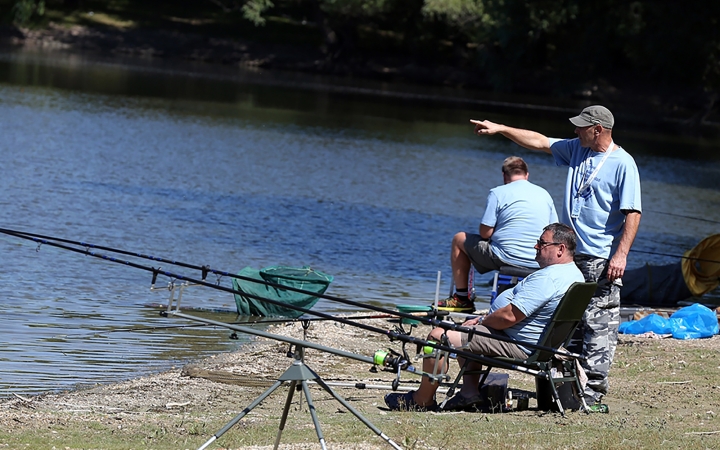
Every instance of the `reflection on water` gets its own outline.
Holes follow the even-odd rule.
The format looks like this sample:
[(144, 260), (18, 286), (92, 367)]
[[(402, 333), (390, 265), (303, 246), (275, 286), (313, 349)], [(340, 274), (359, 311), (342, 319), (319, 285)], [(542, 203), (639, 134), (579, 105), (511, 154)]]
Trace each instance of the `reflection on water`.
[[(484, 112), (450, 100), (436, 104), (411, 101), (404, 86), (396, 96), (388, 86), (360, 86), (383, 95), (363, 96), (318, 80), (260, 74), (205, 73), (197, 65), (180, 69), (149, 65), (133, 69), (78, 59), (52, 61), (7, 55), (0, 59), (0, 150), (2, 226), (127, 250), (231, 272), (247, 266), (310, 265), (336, 277), (327, 293), (381, 306), (429, 303), (434, 298), (437, 270), (445, 274), (441, 294), (447, 292), (450, 239), (455, 232), (476, 230), (488, 190), (501, 182), (500, 163), (509, 154), (520, 154), (530, 163), (531, 180), (547, 188), (559, 206), (565, 174), (547, 155), (529, 153), (502, 139), (473, 137), (467, 119), (484, 117), (569, 135), (573, 130), (553, 111), (542, 112), (543, 121)], [(76, 385), (111, 381), (237, 347), (240, 343), (228, 339), (229, 331), (210, 328), (164, 328), (188, 323), (161, 317), (145, 304), (165, 302), (167, 294), (149, 291), (150, 273), (1, 235), (4, 275), (0, 288), (0, 319), (4, 332), (0, 338), (0, 395), (62, 389)], [(630, 266), (669, 263), (704, 237), (716, 232), (720, 218), (717, 159), (693, 160), (690, 150), (674, 158), (647, 153), (654, 144), (632, 146), (621, 141), (636, 157), (642, 176), (645, 214), (635, 248), (649, 253), (631, 253)], [(183, 304), (219, 309), (235, 307), (231, 294), (196, 286), (185, 293)], [(349, 307), (322, 299), (314, 308), (326, 312), (349, 311)], [(479, 278), (478, 294), (488, 295), (487, 276)], [(232, 321), (235, 315), (226, 313), (217, 320)], [(211, 280), (228, 287), (229, 279)]]

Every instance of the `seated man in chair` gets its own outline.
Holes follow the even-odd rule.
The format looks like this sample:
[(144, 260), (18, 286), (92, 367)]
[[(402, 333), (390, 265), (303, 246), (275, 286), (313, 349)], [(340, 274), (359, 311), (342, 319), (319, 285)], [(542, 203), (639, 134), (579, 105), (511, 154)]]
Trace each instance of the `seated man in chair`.
[[(516, 341), (536, 344), (546, 326), (550, 321), (558, 303), (573, 283), (584, 282), (584, 277), (573, 261), (576, 244), (574, 232), (566, 224), (554, 223), (545, 227), (535, 246), (536, 256), (540, 269), (527, 277), (514, 288), (503, 293), (496, 301), (498, 307), (480, 322), (478, 317), (465, 322), (462, 326), (473, 327), (480, 332), (509, 337)], [(431, 331), (428, 340), (442, 343), (442, 336), (446, 333), (449, 345), (481, 355), (495, 357), (525, 358), (533, 351), (520, 345), (475, 334), (469, 343), (468, 334), (439, 327)], [(423, 376), (418, 390), (406, 393), (392, 393), (385, 396), (385, 401), (390, 410), (437, 410), (435, 395), (438, 384)], [(467, 372), (463, 377), (462, 389), (444, 405), (444, 410), (461, 410), (481, 402), (478, 383), (480, 374)], [(427, 358), (423, 364), (423, 371), (430, 374), (435, 364), (435, 359)], [(447, 362), (442, 360), (440, 366), (447, 370)], [(457, 358), (461, 368), (464, 363), (463, 359)], [(474, 370), (471, 363), (469, 370)]]

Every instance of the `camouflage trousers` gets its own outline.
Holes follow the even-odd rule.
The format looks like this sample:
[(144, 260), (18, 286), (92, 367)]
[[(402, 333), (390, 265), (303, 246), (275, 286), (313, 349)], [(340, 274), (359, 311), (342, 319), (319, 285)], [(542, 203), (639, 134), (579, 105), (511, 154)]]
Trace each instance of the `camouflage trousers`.
[(609, 387), (608, 378), (610, 367), (616, 350), (620, 315), (620, 294), (621, 280), (616, 280), (612, 283), (606, 278), (608, 260), (585, 255), (575, 255), (575, 263), (583, 274), (587, 282), (598, 282), (598, 287), (583, 317), (583, 321), (574, 334), (569, 350), (581, 354), (587, 358), (582, 365), (588, 376), (588, 380), (585, 392), (586, 401), (593, 403), (600, 400), (608, 391)]

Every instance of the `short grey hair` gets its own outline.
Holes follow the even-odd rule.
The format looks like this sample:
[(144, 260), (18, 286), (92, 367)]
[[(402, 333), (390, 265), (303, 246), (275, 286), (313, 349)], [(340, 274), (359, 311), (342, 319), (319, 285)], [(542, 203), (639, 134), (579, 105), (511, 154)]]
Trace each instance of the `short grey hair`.
[(554, 223), (546, 226), (542, 231), (549, 231), (553, 233), (553, 242), (564, 244), (571, 255), (575, 255), (576, 245), (577, 247), (575, 234), (572, 228), (565, 224), (561, 223)]

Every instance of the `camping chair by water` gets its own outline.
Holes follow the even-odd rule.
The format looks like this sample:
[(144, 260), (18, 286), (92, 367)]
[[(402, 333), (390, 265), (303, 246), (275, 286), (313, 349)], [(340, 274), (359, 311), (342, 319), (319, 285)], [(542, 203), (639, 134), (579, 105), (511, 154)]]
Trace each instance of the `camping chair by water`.
[[(541, 335), (538, 345), (555, 349), (567, 347), (575, 330), (581, 321), (584, 313), (597, 287), (597, 283), (573, 283), (560, 301), (550, 321)], [(497, 357), (488, 359), (511, 364), (539, 372), (538, 378), (546, 379), (552, 391), (552, 397), (560, 413), (564, 415), (564, 408), (559, 396), (556, 385), (567, 382), (572, 382), (581, 400), (581, 406), (584, 410), (588, 411), (583, 398), (582, 389), (576, 368), (576, 359), (571, 357), (564, 357), (558, 358), (555, 353), (549, 350), (538, 350), (534, 351), (524, 359)], [(469, 373), (466, 366), (473, 362), (467, 359), (448, 392), (448, 400), (453, 394), (455, 389), (465, 373)], [(493, 366), (485, 362), (486, 368), (474, 373), (481, 373), (480, 387), (484, 385)]]

